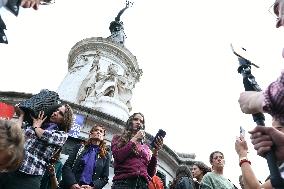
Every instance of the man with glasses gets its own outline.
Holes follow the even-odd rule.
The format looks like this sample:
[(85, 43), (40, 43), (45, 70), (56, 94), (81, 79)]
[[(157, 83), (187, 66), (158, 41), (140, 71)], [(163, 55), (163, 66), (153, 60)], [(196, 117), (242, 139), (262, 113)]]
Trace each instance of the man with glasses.
[[(239, 102), (241, 109), (244, 113), (251, 114), (262, 112), (268, 113), (271, 114), (276, 120), (279, 115), (275, 117), (274, 113), (275, 114), (282, 114), (282, 113), (278, 111), (284, 106), (284, 101), (282, 101), (282, 99), (284, 95), (284, 85), (283, 87), (284, 79), (284, 73), (283, 71), (280, 77), (279, 77), (277, 81), (273, 82), (264, 92), (248, 91), (240, 93)], [(277, 28), (284, 26), (284, 0), (276, 0), (274, 4), (273, 5), (273, 10), (275, 15), (277, 16), (276, 27)], [(284, 48), (282, 51), (282, 56), (284, 59)]]
[[(265, 91), (259, 92), (249, 91), (241, 93), (239, 98), (239, 102), (241, 109), (244, 113), (251, 114), (262, 112), (269, 113), (273, 117), (273, 121), (272, 126), (276, 122), (280, 125), (284, 125), (284, 72), (283, 70), (279, 78), (268, 86), (268, 87)], [(272, 150), (275, 154), (277, 162), (284, 162), (284, 133), (272, 127), (268, 127), (258, 126), (248, 133), (252, 134), (251, 135), (251, 141), (258, 155), (264, 157), (268, 152)], [(276, 27), (277, 28), (284, 26), (284, 0), (276, 0), (273, 6), (274, 13), (277, 16)], [(246, 175), (249, 175), (249, 185), (252, 180), (250, 175), (254, 175), (250, 167), (249, 160), (244, 163), (240, 164), (241, 168), (245, 170)], [(243, 148), (242, 152), (247, 148), (246, 144), (244, 140), (236, 140), (236, 150), (240, 151), (241, 147)], [(272, 188), (270, 181), (269, 181), (267, 185), (263, 188)], [(284, 59), (284, 48), (282, 51), (282, 56)], [(283, 173), (282, 167), (280, 167), (280, 173)], [(257, 185), (260, 183), (253, 182)]]
[[(280, 77), (275, 81), (270, 84), (266, 90), (260, 92), (252, 91), (247, 91), (240, 94), (239, 100), (240, 107), (243, 113), (252, 114), (260, 112), (269, 113), (275, 120), (280, 122), (280, 124), (284, 124), (284, 71), (282, 71)], [(284, 135), (280, 132), (270, 127), (257, 126), (255, 129), (250, 132), (252, 141), (254, 147), (257, 151), (258, 155), (263, 156), (274, 146), (274, 149), (277, 160), (284, 161)], [(276, 27), (278, 28), (284, 25), (284, 0), (276, 0), (273, 6), (273, 10), (277, 17)], [(282, 51), (282, 56), (284, 59), (284, 48)]]

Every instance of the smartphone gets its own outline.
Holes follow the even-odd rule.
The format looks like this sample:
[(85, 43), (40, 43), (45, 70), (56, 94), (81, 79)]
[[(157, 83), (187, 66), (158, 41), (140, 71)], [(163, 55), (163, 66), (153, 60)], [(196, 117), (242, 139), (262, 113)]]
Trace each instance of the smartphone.
[(241, 137), (245, 137), (245, 130), (241, 125), (240, 128), (240, 137), (243, 136)]
[(166, 136), (166, 132), (164, 130), (160, 129), (159, 130), (152, 141), (150, 145), (151, 145), (152, 148), (156, 147), (155, 146), (155, 141), (156, 141), (158, 136), (164, 138)]
[(53, 157), (49, 160), (49, 164), (54, 165), (55, 164), (57, 160)]

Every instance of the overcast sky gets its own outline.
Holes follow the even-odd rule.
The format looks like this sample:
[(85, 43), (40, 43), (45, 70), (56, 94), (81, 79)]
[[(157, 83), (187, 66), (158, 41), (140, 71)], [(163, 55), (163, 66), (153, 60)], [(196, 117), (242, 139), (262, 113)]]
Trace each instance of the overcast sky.
[[(225, 175), (236, 184), (240, 170), (238, 163), (238, 158), (234, 148), (235, 137), (239, 135), (239, 126), (242, 125), (247, 131), (252, 129), (255, 125), (250, 116), (241, 113), (237, 100), (243, 88), (241, 75), (237, 73), (238, 63), (230, 48), (232, 42), (247, 49), (247, 56), (261, 68), (251, 70), (262, 89), (266, 89), (267, 85), (278, 77), (283, 66), (283, 60), (281, 54), (284, 42), (283, 29), (275, 29), (275, 18), (268, 10), (275, 0), (237, 0), (199, 1), (177, 0), (173, 1), (155, 0), (135, 0), (133, 6), (124, 12), (121, 19), (124, 23), (125, 32), (127, 36), (125, 45), (137, 58), (140, 68), (144, 70), (140, 82), (134, 87), (132, 102), (133, 112), (141, 112), (145, 114), (146, 124), (146, 131), (154, 136), (160, 127), (168, 132), (164, 143), (174, 150), (179, 152), (196, 154), (196, 160), (201, 160), (209, 165), (208, 156), (212, 151), (217, 150), (224, 152), (226, 161)], [(48, 6), (41, 6), (39, 10), (21, 9), (18, 18), (2, 8), (0, 13), (7, 26), (8, 45), (0, 44), (0, 63), (1, 67), (0, 86), (0, 91), (13, 91), (29, 93), (37, 93), (44, 88), (56, 90), (67, 73), (67, 57), (70, 50), (75, 43), (85, 38), (94, 37), (106, 37), (110, 35), (108, 28), (110, 23), (125, 4), (125, 0), (57, 0), (55, 4)], [(258, 178), (262, 181), (268, 176), (268, 171), (265, 160), (257, 156), (251, 145), (249, 157)], [(268, 114), (266, 124), (270, 126), (271, 118)], [(246, 139), (250, 142), (248, 133)]]

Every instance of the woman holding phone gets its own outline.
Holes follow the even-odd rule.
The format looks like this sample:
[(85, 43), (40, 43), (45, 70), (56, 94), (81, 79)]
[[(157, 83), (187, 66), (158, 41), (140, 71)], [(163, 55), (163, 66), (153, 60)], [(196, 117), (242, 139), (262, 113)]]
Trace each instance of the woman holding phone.
[(155, 147), (151, 151), (148, 145), (144, 144), (143, 141), (145, 137), (145, 120), (143, 114), (139, 113), (135, 113), (131, 115), (127, 121), (125, 128), (122, 134), (114, 136), (111, 143), (111, 147), (114, 159), (114, 173), (112, 189), (148, 189), (148, 184), (151, 179), (154, 175), (156, 171), (157, 160), (158, 152), (161, 148), (163, 144), (163, 138), (158, 136), (154, 143)]

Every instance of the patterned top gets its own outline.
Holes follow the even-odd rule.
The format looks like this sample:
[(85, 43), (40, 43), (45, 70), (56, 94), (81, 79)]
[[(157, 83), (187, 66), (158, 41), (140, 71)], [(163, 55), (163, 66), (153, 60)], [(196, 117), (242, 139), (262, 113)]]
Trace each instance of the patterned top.
[(284, 80), (284, 70), (281, 74), (281, 75), (275, 82), (271, 83), (264, 93), (264, 101), (263, 108), (264, 112), (268, 113), (275, 119), (281, 123), (284, 124)]
[(221, 175), (217, 174), (213, 172), (207, 172), (202, 179), (202, 180), (200, 184), (200, 189), (234, 189), (234, 186), (228, 179)]
[[(54, 152), (57, 147), (62, 147), (66, 140), (67, 140), (68, 134), (63, 131), (58, 131), (58, 129), (48, 130), (44, 130), (44, 131), (41, 138), (38, 137), (33, 128), (34, 127), (28, 126), (25, 130), (25, 147), (24, 145), (25, 155), (23, 161), (19, 169), (19, 171), (23, 172), (27, 174), (36, 175), (43, 175), (46, 169), (47, 163), (52, 156)], [(57, 124), (51, 123), (47, 123), (52, 127)]]

